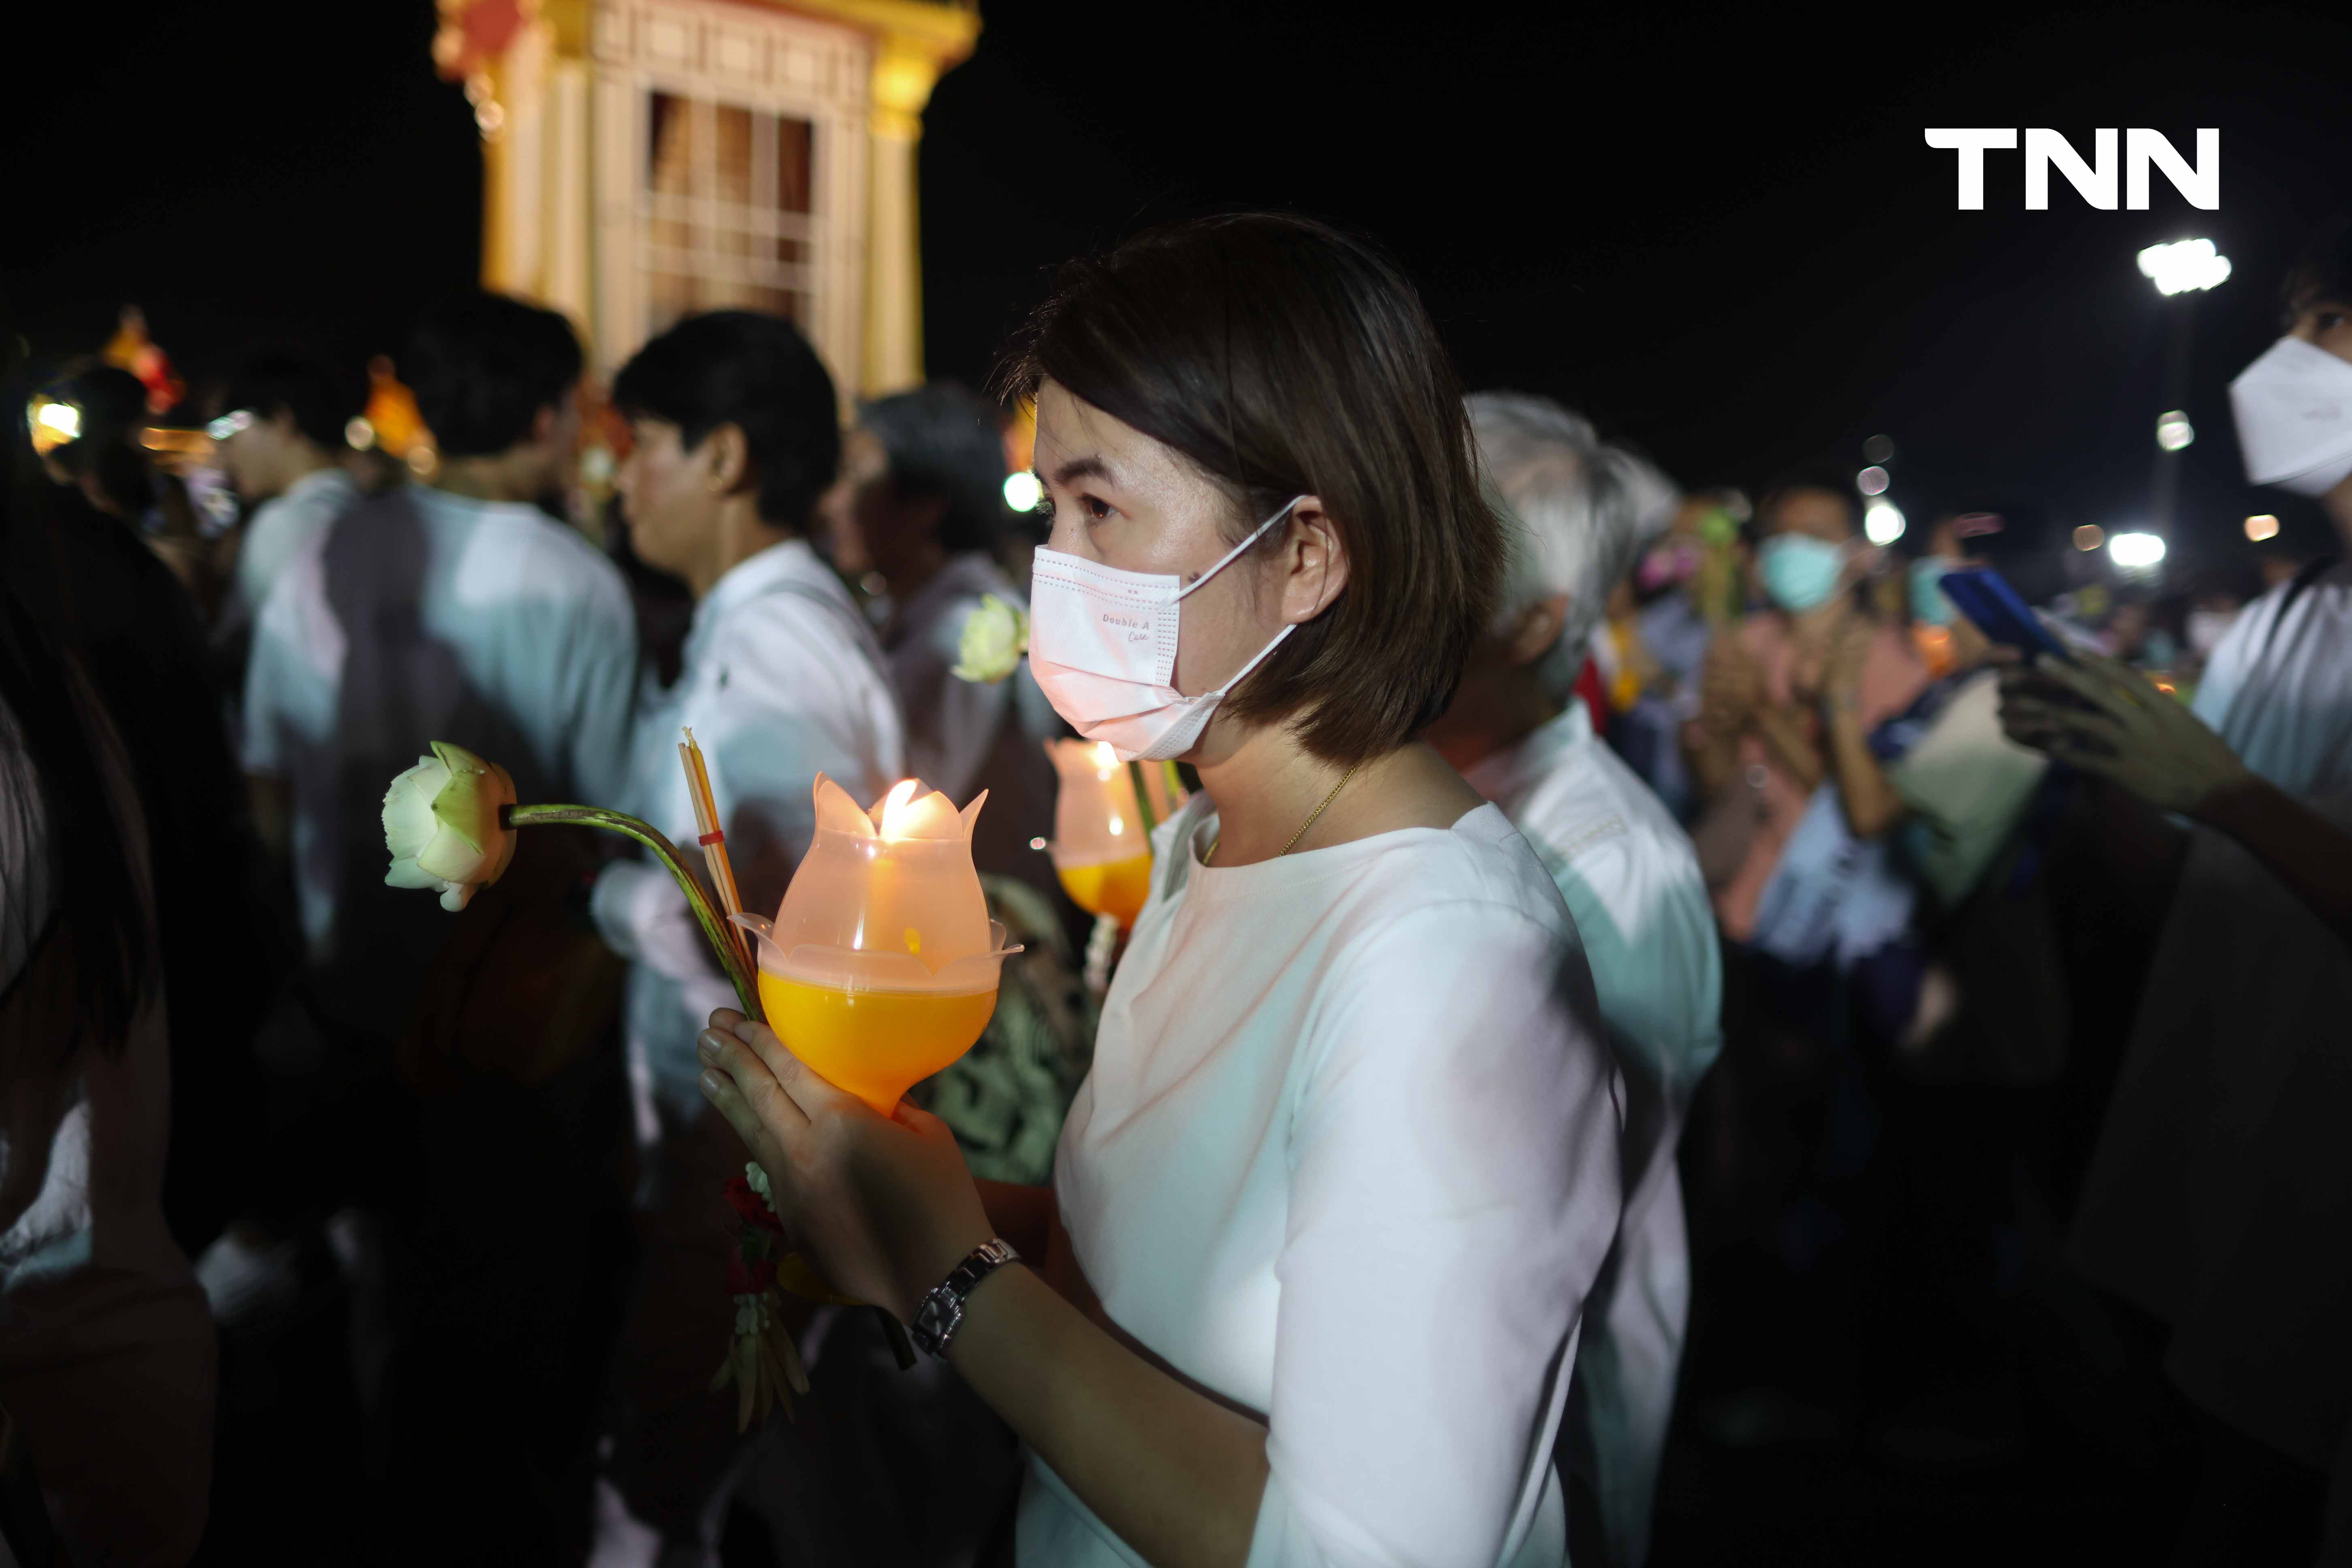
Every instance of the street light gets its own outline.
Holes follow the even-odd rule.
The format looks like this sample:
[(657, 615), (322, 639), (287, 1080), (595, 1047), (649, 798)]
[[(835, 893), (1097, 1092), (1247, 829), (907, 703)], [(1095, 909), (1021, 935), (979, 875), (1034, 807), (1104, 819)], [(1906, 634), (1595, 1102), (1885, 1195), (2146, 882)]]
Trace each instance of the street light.
[(2250, 542), (2262, 542), (2275, 537), (2279, 531), (2279, 520), (2273, 514), (2257, 514), (2247, 517), (2244, 522), (2244, 534)]
[(2152, 569), (2165, 558), (2166, 542), (2158, 534), (2140, 531), (2126, 531), (2115, 534), (2108, 543), (2109, 555), (2117, 567), (2128, 570)]
[(2157, 443), (2165, 452), (2177, 452), (2192, 443), (2194, 437), (2193, 427), (2184, 411), (2173, 410), (2160, 416), (2156, 427)]
[(1890, 501), (1882, 499), (1873, 502), (1864, 512), (1864, 533), (1870, 543), (1882, 546), (1891, 544), (1904, 533), (1906, 526), (1905, 515)]
[(2186, 292), (2209, 289), (2229, 278), (2232, 266), (2227, 258), (2220, 255), (2210, 239), (2196, 238), (2149, 247), (2137, 253), (2138, 268), (2154, 282), (2161, 293), (2168, 297)]
[(1889, 488), (1890, 477), (1885, 468), (1875, 465), (1861, 469), (1856, 478), (1856, 488), (1865, 496), (1875, 496), (1883, 494)]

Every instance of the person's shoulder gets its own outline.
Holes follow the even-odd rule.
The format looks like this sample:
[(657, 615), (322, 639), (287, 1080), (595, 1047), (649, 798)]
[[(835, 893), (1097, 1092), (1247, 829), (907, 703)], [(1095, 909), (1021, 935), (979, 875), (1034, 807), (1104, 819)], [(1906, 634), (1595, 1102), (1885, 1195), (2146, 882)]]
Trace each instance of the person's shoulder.
[(796, 579), (736, 603), (709, 628), (707, 657), (725, 670), (730, 688), (749, 687), (793, 707), (803, 707), (819, 691), (887, 687), (887, 677), (864, 647), (866, 635), (854, 602), (837, 583)]
[(600, 619), (635, 620), (626, 580), (610, 558), (578, 530), (535, 507), (517, 506), (482, 514), (475, 520), (476, 538), (506, 556), (503, 592), (515, 600), (538, 602), (570, 611), (585, 611)]
[(1448, 829), (1422, 829), (1386, 836), (1343, 901), (1356, 920), (1370, 925), (1437, 921), (1457, 934), (1531, 922), (1572, 942), (1572, 926), (1555, 882), (1539, 856), (1500, 808), (1489, 803), (1470, 809)]
[(1598, 739), (1575, 750), (1527, 795), (1513, 820), (1538, 854), (1554, 869), (1571, 868), (1591, 881), (1615, 882), (1637, 876), (1643, 881), (1699, 880), (1698, 864), (1687, 835), (1645, 782)]

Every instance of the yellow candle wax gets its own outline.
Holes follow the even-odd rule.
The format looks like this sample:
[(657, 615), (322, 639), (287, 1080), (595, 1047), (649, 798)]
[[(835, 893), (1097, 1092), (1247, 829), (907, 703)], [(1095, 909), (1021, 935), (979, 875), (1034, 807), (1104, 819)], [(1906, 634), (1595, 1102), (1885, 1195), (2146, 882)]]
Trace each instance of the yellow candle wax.
[(761, 999), (769, 1022), (789, 1050), (830, 1083), (856, 1096), (883, 1115), (890, 1115), (908, 1087), (959, 1059), (981, 1036), (992, 1014), (997, 988), (966, 993), (854, 991), (805, 984), (764, 970), (758, 975)]
[(1056, 867), (1057, 876), (1075, 904), (1090, 913), (1110, 915), (1124, 928), (1131, 926), (1149, 896), (1154, 858), (1148, 852), (1129, 858), (1090, 865)]

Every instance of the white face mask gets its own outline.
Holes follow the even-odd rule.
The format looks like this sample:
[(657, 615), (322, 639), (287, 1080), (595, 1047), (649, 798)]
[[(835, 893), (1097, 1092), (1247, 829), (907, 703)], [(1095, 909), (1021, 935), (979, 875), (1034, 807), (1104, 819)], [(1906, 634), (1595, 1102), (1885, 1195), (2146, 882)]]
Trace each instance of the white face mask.
[(1182, 599), (1204, 584), (1290, 513), (1302, 497), (1296, 497), (1187, 586), (1179, 576), (1117, 570), (1069, 553), (1041, 548), (1034, 553), (1028, 653), (1031, 673), (1055, 709), (1089, 742), (1107, 742), (1125, 760), (1171, 761), (1195, 745), (1219, 702), (1296, 628), (1288, 625), (1218, 689), (1188, 698), (1173, 687)]
[(2304, 340), (2284, 337), (2232, 380), (2230, 391), (2248, 479), (2252, 484), (2278, 487), (2306, 497), (2320, 497), (2352, 474), (2352, 364)]

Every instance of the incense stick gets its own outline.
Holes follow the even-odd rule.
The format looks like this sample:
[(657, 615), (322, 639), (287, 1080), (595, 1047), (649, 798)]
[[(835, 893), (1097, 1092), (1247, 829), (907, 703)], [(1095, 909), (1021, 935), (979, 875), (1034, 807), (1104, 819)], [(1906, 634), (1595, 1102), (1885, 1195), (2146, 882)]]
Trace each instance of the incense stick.
[[(709, 779), (704, 756), (688, 727), (678, 749), (688, 784), (706, 862), (724, 912), (730, 916), (743, 912)], [(753, 960), (744, 931), (730, 921), (729, 927), (748, 967)]]

